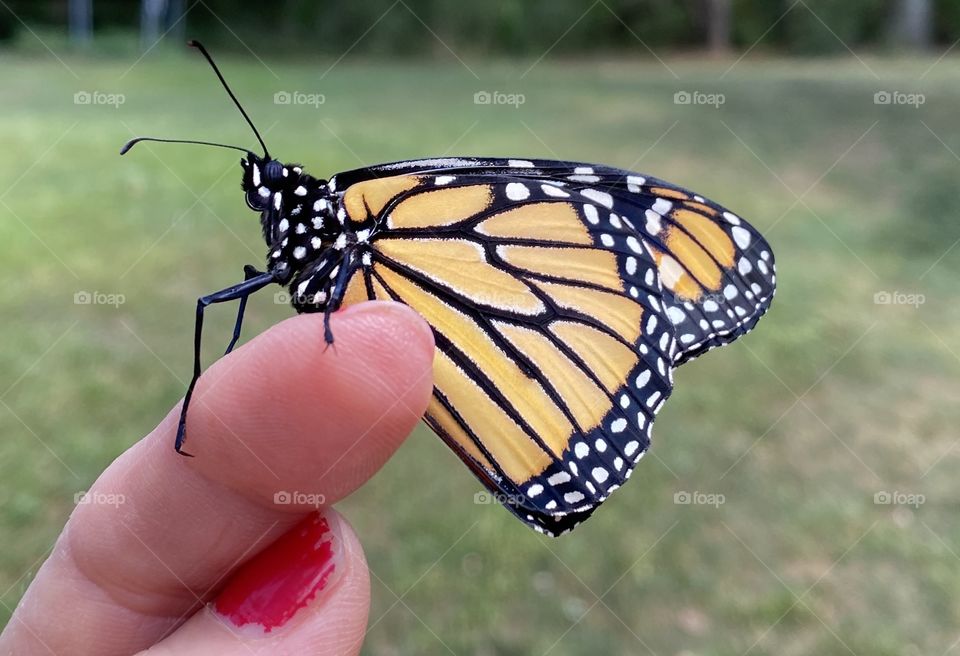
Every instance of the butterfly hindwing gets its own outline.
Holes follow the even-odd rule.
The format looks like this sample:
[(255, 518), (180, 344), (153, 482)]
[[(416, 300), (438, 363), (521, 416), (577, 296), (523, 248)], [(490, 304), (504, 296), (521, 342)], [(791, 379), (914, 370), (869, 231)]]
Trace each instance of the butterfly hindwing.
[[(734, 266), (744, 250), (732, 229), (746, 224), (708, 201), (663, 183), (614, 169), (561, 162), (455, 159), (403, 162), (339, 174), (329, 184), (340, 193), (347, 220), (376, 219), (364, 265), (349, 283), (348, 301), (370, 298), (398, 300), (416, 309), (433, 326), (437, 347), (434, 367), (435, 391), (425, 419), (497, 497), (525, 522), (554, 536), (580, 523), (625, 480), (648, 447), (653, 419), (672, 389), (672, 367), (747, 330), (765, 309), (773, 289), (762, 295), (745, 285), (757, 284)], [(758, 302), (742, 315), (729, 303), (718, 302), (730, 284), (749, 291)], [(711, 299), (731, 322), (727, 331), (699, 319), (714, 311)], [(753, 247), (762, 244), (758, 234), (748, 229)]]

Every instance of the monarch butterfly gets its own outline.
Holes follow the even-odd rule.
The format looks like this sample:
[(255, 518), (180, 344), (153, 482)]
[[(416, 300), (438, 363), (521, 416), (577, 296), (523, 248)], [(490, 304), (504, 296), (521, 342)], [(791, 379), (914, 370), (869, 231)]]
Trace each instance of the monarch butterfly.
[(271, 157), (262, 138), (206, 49), (194, 41), (258, 140), (264, 155), (226, 144), (140, 137), (125, 144), (122, 155), (140, 141), (194, 143), (241, 150), (245, 203), (260, 214), (263, 236), (269, 248), (265, 272), (247, 265), (243, 282), (197, 300), (193, 375), (182, 406), (175, 448), (183, 454), (188, 406), (201, 371), (200, 350), (204, 309), (212, 303), (240, 301), (230, 352), (238, 340), (248, 296), (274, 282), (289, 288), (296, 312), (325, 312), (325, 341), (333, 343), (328, 316), (342, 306), (369, 299), (399, 301), (417, 310), (432, 326), (436, 341), (433, 395), (424, 420), (508, 509), (537, 531), (558, 536), (582, 522), (627, 479), (649, 446), (654, 418), (672, 391), (674, 368), (749, 331), (769, 307), (775, 290), (775, 266), (769, 245), (749, 223), (715, 203), (669, 182), (606, 166), (546, 160), (451, 157), (396, 162), (339, 173), (325, 181)]

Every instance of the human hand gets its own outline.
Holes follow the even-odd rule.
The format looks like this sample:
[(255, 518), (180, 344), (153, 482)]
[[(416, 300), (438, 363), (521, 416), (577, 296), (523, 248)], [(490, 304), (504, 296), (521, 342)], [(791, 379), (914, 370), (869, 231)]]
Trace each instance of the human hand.
[(303, 315), (286, 320), (215, 364), (200, 379), (188, 419), (189, 459), (173, 451), (178, 407), (152, 432), (113, 462), (88, 492), (89, 503), (78, 505), (0, 638), (0, 654), (147, 654), (356, 654), (361, 647), (369, 608), (369, 574), (357, 536), (331, 505), (359, 487), (382, 466), (419, 420), (431, 395), (433, 342), (431, 330), (412, 310), (394, 303), (364, 302), (332, 316), (336, 347), (325, 351), (322, 315)]

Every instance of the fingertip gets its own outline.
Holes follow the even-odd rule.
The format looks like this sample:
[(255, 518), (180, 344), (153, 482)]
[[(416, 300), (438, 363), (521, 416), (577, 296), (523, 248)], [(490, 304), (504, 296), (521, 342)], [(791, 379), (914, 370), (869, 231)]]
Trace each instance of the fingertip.
[(428, 323), (413, 309), (403, 304), (391, 301), (367, 301), (347, 307), (338, 315), (343, 319), (356, 323), (357, 327), (378, 337), (386, 343), (392, 342), (395, 347), (404, 351), (408, 357), (418, 364), (432, 364), (434, 349), (434, 335)]
[[(213, 479), (274, 506), (276, 496), (289, 491), (307, 491), (331, 504), (352, 491), (376, 471), (410, 433), (425, 411), (432, 389), (433, 334), (429, 326), (416, 312), (398, 303), (377, 301), (356, 304), (329, 317), (335, 342), (328, 348), (324, 340), (324, 317), (320, 313), (296, 316), (280, 323), (213, 366), (200, 380), (187, 422), (188, 450), (197, 456), (187, 464)], [(278, 509), (295, 512), (309, 509), (296, 503)]]

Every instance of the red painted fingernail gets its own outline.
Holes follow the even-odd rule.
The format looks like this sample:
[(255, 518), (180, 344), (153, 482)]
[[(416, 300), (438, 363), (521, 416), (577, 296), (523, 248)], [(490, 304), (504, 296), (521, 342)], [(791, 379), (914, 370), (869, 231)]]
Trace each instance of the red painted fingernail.
[(317, 513), (313, 513), (261, 553), (239, 568), (215, 602), (215, 609), (235, 625), (241, 627), (251, 624), (259, 625), (267, 632), (284, 625), (302, 608), (306, 606), (325, 588), (330, 584), (335, 573), (339, 539), (331, 529), (327, 519)]

